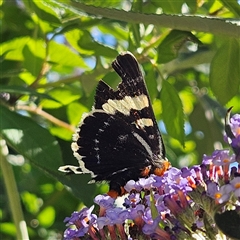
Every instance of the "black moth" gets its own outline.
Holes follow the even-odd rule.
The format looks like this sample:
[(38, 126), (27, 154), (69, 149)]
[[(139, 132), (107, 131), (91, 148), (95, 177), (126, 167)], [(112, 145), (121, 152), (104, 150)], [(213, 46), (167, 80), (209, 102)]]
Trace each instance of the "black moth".
[(115, 91), (100, 79), (96, 90), (95, 101), (92, 111), (84, 115), (73, 137), (72, 150), (79, 163), (77, 167), (68, 165), (60, 167), (59, 170), (64, 172), (80, 174), (85, 173), (90, 173), (92, 177), (93, 181), (108, 181), (110, 185), (110, 189), (109, 194), (116, 193), (116, 196), (124, 193), (124, 185), (130, 180), (136, 180), (140, 177), (145, 177), (152, 173), (162, 175), (170, 165), (165, 156), (165, 150), (161, 135), (155, 118), (150, 100), (143, 76), (136, 59), (131, 53), (127, 52), (118, 56), (112, 63), (112, 67), (122, 79), (116, 91)]

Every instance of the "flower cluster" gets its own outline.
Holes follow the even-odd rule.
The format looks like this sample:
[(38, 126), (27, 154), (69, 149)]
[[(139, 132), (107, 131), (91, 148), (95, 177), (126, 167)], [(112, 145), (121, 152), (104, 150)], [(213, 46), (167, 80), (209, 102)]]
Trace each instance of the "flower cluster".
[[(161, 176), (152, 175), (147, 178), (141, 178), (137, 181), (130, 180), (126, 185), (125, 190), (129, 193), (124, 196), (123, 203), (117, 207), (116, 200), (107, 195), (99, 195), (95, 197), (95, 203), (101, 207), (98, 216), (92, 213), (94, 207), (82, 209), (80, 212), (74, 212), (71, 217), (64, 220), (68, 227), (64, 233), (64, 240), (81, 239), (157, 239), (163, 240), (188, 239), (226, 239), (223, 233), (233, 238), (239, 239), (240, 233), (240, 166), (236, 161), (236, 155), (228, 150), (215, 150), (211, 156), (204, 156), (201, 165), (197, 165), (190, 168), (185, 167), (181, 169), (172, 167)], [(236, 115), (232, 117), (232, 122), (231, 130), (234, 135), (231, 139), (231, 143), (239, 152), (240, 146), (240, 115)], [(230, 214), (234, 221), (228, 220)]]

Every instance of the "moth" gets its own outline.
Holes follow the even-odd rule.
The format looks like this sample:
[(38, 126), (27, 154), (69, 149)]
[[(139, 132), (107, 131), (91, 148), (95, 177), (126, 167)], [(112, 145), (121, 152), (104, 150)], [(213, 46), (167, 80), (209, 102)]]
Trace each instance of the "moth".
[(72, 166), (68, 165), (60, 167), (59, 170), (68, 173), (82, 174), (83, 173), (90, 173), (93, 181), (105, 181), (109, 182), (109, 195), (116, 196), (124, 194), (124, 185), (130, 180), (137, 180), (141, 177), (146, 177), (152, 174), (161, 175), (171, 166), (166, 157), (164, 144), (155, 118), (143, 75), (136, 59), (129, 51), (121, 54), (113, 61), (112, 66), (122, 80), (115, 91), (101, 79), (97, 85), (94, 105), (91, 111), (83, 116), (73, 137), (72, 149), (74, 156), (78, 159), (79, 166)]

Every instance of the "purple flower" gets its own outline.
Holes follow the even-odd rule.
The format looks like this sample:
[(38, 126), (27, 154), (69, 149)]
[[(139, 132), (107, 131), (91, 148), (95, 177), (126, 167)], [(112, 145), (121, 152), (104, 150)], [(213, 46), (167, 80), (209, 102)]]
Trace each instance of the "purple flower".
[(208, 197), (209, 196), (212, 198), (214, 198), (216, 193), (219, 191), (219, 188), (217, 183), (216, 182), (208, 181), (207, 184), (207, 189), (206, 193)]
[(236, 155), (236, 159), (239, 163), (240, 159), (240, 136), (239, 134), (236, 138), (232, 139), (232, 141), (231, 145), (234, 150), (234, 151)]
[(152, 185), (155, 181), (154, 177), (151, 175), (150, 177), (146, 178), (140, 178), (138, 182), (139, 186), (141, 186), (142, 189), (148, 189), (152, 188)]
[(105, 194), (106, 195), (98, 195), (95, 197), (94, 202), (100, 206), (99, 216), (104, 216), (105, 213), (107, 209), (113, 208), (115, 200), (109, 196)]
[(103, 229), (103, 227), (111, 224), (111, 222), (109, 218), (107, 217), (98, 217), (96, 221), (97, 221), (97, 225), (99, 229)]
[(145, 206), (143, 204), (139, 204), (137, 205), (136, 206), (136, 207), (130, 209), (129, 214), (130, 219), (135, 220), (139, 218), (143, 219), (142, 218), (142, 217), (144, 214), (145, 210)]
[(88, 232), (91, 231), (91, 227), (95, 222), (97, 218), (98, 217), (94, 214), (92, 214), (92, 212), (94, 208), (94, 206), (90, 207), (92, 208), (84, 208), (79, 212), (73, 212), (71, 216), (72, 217), (67, 217), (63, 220), (66, 224), (66, 226), (75, 226), (75, 229), (71, 229), (70, 227), (64, 231), (64, 239), (66, 240), (70, 239), (74, 239), (74, 237), (78, 237), (83, 236)]
[(181, 170), (182, 174), (181, 172), (181, 176), (184, 178), (188, 178), (186, 177), (192, 176), (192, 172), (193, 174), (192, 170), (187, 167), (183, 167)]
[(234, 195), (239, 199), (240, 199), (240, 177), (235, 177), (234, 179), (230, 181), (230, 183), (233, 188)]
[(128, 208), (130, 207), (134, 207), (141, 201), (140, 197), (140, 193), (130, 193), (128, 197), (124, 199), (124, 206)]
[(97, 195), (94, 200), (95, 203), (102, 207), (106, 209), (113, 207), (114, 202), (115, 200), (109, 196), (107, 195)]
[(240, 134), (240, 114), (236, 114), (232, 116), (230, 120), (230, 125), (232, 132), (235, 136), (236, 137), (238, 137)]
[(158, 217), (151, 221), (149, 221), (144, 225), (142, 230), (144, 234), (152, 236), (154, 239), (165, 240), (171, 239), (169, 234), (165, 231), (159, 227), (159, 223), (161, 219), (162, 218)]
[(235, 155), (231, 155), (229, 154), (229, 150), (217, 150), (217, 153), (212, 160), (212, 162), (215, 166), (219, 166), (228, 165), (233, 162), (235, 162)]
[(129, 180), (131, 181), (128, 181), (124, 188), (127, 192), (131, 192), (132, 190), (141, 191), (142, 188), (141, 187), (138, 183), (137, 185), (137, 182), (133, 180)]
[(234, 156), (230, 156), (229, 154), (229, 150), (215, 150), (212, 154), (211, 156), (204, 155), (202, 163), (206, 165), (212, 164), (216, 165), (220, 165), (227, 164), (231, 162), (234, 162), (235, 160)]
[(177, 215), (181, 213), (182, 211), (183, 213), (183, 209), (172, 195), (168, 194), (170, 195), (165, 196), (164, 199), (163, 198), (165, 204), (171, 212), (175, 215)]
[(113, 209), (107, 209), (106, 212), (106, 217), (108, 217), (113, 225), (116, 224), (120, 224), (124, 222), (128, 217), (129, 219), (129, 211), (121, 208), (120, 207), (116, 207)]
[(158, 176), (155, 176), (155, 182), (153, 184), (154, 187), (161, 188), (167, 181), (166, 177), (160, 176), (162, 177)]
[(64, 240), (72, 240), (75, 238), (79, 239), (77, 238), (84, 236), (87, 232), (86, 230), (85, 232), (78, 229), (73, 229), (69, 228), (65, 230), (64, 233)]
[(230, 131), (228, 128), (224, 136), (224, 140), (231, 145), (231, 146), (233, 150), (236, 155), (236, 159), (239, 163), (240, 159), (240, 123), (240, 114), (237, 114), (233, 115), (228, 124), (229, 124), (230, 128)]
[(70, 225), (72, 224), (75, 224), (76, 222), (80, 220), (80, 221), (85, 220), (85, 218), (91, 219), (96, 217), (96, 215), (95, 214), (91, 214), (94, 208), (94, 206), (89, 207), (91, 208), (86, 208), (86, 207), (81, 210), (80, 212), (76, 212), (76, 211), (72, 213), (71, 217), (66, 217), (64, 220), (65, 224), (66, 222), (68, 227)]
[(227, 184), (222, 186), (219, 188), (219, 191), (215, 193), (215, 197), (216, 201), (220, 204), (229, 200), (232, 192), (233, 190), (233, 186), (231, 184)]

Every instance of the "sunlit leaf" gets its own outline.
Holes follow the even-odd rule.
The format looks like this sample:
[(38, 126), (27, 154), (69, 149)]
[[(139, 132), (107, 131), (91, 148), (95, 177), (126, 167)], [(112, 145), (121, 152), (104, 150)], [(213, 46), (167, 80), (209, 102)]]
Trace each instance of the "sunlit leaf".
[(233, 14), (237, 17), (240, 17), (240, 6), (238, 1), (236, 0), (220, 0), (221, 3), (233, 13), (235, 13)]
[(26, 45), (30, 39), (31, 38), (27, 36), (25, 37), (15, 38), (11, 40), (5, 42), (1, 44), (0, 45), (0, 46), (2, 53), (8, 53), (4, 55), (5, 59), (12, 60), (16, 60), (20, 61), (24, 59), (22, 51), (23, 51), (23, 49)]
[(57, 24), (60, 24), (60, 21), (58, 17), (57, 10), (58, 12), (60, 11), (59, 9), (55, 9), (50, 5), (49, 5), (44, 1), (32, 0), (34, 1), (29, 1), (29, 5), (32, 9), (37, 14), (39, 18), (45, 21)]
[(70, 141), (72, 138), (72, 136), (73, 132), (67, 129), (61, 127), (53, 126), (49, 129), (51, 134), (60, 138), (64, 140)]
[(84, 113), (89, 112), (89, 109), (83, 105), (77, 102), (74, 102), (70, 103), (67, 107), (67, 112), (68, 118), (70, 123), (76, 125), (78, 124), (83, 114)]
[(88, 67), (84, 61), (81, 57), (81, 56), (73, 52), (70, 48), (63, 44), (58, 43), (54, 41), (50, 41), (49, 46), (49, 55), (50, 59), (49, 60), (54, 63), (57, 64), (68, 66), (72, 66), (81, 68), (86, 69), (88, 69)]
[(66, 86), (62, 87), (58, 87), (54, 88), (48, 92), (48, 95), (52, 97), (52, 99), (56, 99), (58, 101), (48, 100), (46, 99), (41, 102), (41, 106), (44, 108), (57, 108), (70, 103), (80, 98), (80, 93), (78, 89), (69, 86)]

